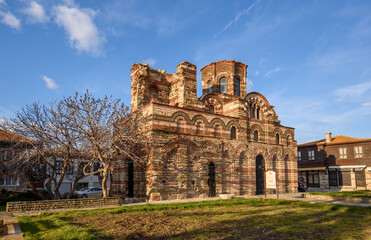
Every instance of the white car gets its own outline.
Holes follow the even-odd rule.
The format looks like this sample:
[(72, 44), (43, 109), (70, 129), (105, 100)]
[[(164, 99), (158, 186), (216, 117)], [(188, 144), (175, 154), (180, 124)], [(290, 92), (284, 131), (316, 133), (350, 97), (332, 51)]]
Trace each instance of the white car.
[(75, 192), (82, 198), (94, 198), (101, 197), (103, 196), (103, 192), (101, 188), (97, 188), (96, 187), (92, 188), (88, 188), (84, 189)]

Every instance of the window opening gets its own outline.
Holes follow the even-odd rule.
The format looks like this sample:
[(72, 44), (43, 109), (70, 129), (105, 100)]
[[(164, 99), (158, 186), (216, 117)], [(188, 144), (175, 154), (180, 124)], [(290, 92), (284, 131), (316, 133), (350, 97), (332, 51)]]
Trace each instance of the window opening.
[(339, 148), (340, 158), (340, 159), (344, 159), (347, 158), (347, 153), (346, 148)]
[(225, 78), (223, 77), (222, 77), (219, 82), (220, 84), (220, 93), (226, 93), (227, 91), (227, 82)]
[(208, 93), (212, 93), (212, 86), (211, 81), (208, 81), (208, 90), (207, 88)]
[(256, 129), (254, 132), (254, 142), (258, 142), (258, 132)]
[(235, 81), (235, 89), (234, 87), (235, 91), (235, 95), (240, 96), (240, 82), (239, 78), (236, 78)]
[(279, 145), (279, 134), (277, 133), (275, 137), (275, 144)]
[(236, 128), (233, 126), (231, 129), (231, 134), (230, 138), (232, 139), (236, 139)]

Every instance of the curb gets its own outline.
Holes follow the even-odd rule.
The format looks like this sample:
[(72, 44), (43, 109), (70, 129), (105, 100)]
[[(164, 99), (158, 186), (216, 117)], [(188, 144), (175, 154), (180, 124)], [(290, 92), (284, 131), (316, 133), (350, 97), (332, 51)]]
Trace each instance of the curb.
[(3, 234), (4, 232), (2, 239), (5, 240), (23, 240), (22, 232), (20, 227), (18, 223), (18, 220), (14, 217), (7, 217), (9, 218), (4, 218), (3, 223)]

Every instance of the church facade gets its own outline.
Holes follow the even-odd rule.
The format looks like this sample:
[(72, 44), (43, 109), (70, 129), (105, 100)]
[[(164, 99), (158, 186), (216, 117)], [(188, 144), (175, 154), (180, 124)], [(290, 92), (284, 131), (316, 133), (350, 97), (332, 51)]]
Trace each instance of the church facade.
[(274, 109), (263, 95), (257, 92), (246, 92), (247, 66), (240, 62), (226, 60), (212, 63), (202, 68), (202, 96), (197, 98), (196, 66), (188, 62), (178, 64), (176, 73), (170, 74), (163, 70), (156, 70), (145, 64), (134, 64), (131, 70), (131, 111), (142, 111), (146, 121), (146, 134), (151, 146), (149, 150), (142, 153), (147, 162), (146, 166), (124, 159), (119, 159), (112, 175), (111, 191), (113, 195), (138, 201), (148, 201), (173, 199), (214, 197), (222, 194), (243, 195), (264, 194), (264, 170), (275, 170), (277, 174), (279, 192), (297, 192), (297, 145), (294, 139), (294, 128), (282, 126)]

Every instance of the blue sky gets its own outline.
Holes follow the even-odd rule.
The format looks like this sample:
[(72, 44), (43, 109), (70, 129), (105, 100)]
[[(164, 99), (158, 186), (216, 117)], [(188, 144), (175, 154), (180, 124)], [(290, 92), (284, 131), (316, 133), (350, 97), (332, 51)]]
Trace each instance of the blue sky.
[[(150, 66), (174, 73), (179, 62), (188, 61), (198, 66), (198, 70), (212, 62), (222, 60), (236, 60), (248, 64), (248, 90), (262, 93), (274, 107), (282, 124), (296, 128), (296, 140), (300, 143), (323, 138), (328, 131), (338, 134), (371, 139), (371, 2), (331, 0), (325, 1), (271, 1), (267, 0), (223, 1), (186, 1), (86, 0), (82, 1), (24, 0), (0, 0), (0, 116), (9, 117), (25, 105), (35, 102), (45, 103), (88, 89), (96, 96), (112, 95), (130, 105), (130, 69), (135, 62), (147, 62)], [(198, 96), (201, 95), (200, 71), (198, 71)]]

